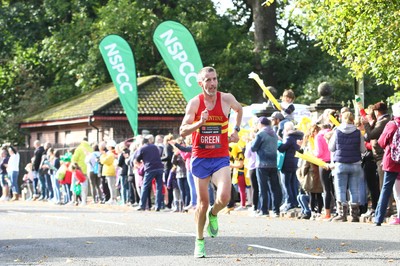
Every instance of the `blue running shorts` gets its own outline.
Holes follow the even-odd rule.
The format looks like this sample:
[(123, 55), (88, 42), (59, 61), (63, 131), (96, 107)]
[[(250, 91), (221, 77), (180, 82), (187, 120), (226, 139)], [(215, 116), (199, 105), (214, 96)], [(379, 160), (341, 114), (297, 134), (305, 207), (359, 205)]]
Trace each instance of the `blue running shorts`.
[(191, 161), (191, 166), (192, 174), (196, 177), (202, 179), (204, 179), (208, 177), (213, 175), (213, 173), (214, 173), (220, 169), (227, 166), (229, 167), (230, 163), (229, 156), (225, 156), (227, 157), (207, 158), (192, 158)]

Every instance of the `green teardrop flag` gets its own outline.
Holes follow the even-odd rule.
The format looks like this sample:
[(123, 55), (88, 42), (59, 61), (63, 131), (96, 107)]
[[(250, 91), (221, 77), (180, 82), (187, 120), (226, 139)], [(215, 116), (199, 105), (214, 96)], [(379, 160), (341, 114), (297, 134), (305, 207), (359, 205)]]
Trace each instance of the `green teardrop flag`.
[(121, 37), (117, 35), (108, 35), (99, 43), (99, 48), (115, 87), (118, 93), (120, 101), (125, 111), (127, 117), (135, 136), (138, 135), (138, 104), (137, 83), (135, 63), (132, 51), (128, 43)]
[(153, 40), (164, 60), (174, 78), (181, 90), (186, 101), (188, 101), (202, 91), (197, 81), (197, 74), (203, 67), (202, 61), (193, 37), (187, 28), (178, 22), (170, 21), (166, 21), (158, 25), (153, 35)]

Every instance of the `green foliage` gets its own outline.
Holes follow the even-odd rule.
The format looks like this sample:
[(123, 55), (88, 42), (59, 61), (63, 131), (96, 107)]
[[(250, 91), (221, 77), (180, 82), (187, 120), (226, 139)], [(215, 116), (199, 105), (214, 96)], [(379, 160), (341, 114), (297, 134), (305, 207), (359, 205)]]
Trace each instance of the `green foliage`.
[[(212, 0), (199, 1), (195, 0), (175, 1), (155, 0), (75, 0), (69, 1), (59, 0), (25, 1), (1, 1), (0, 10), (0, 123), (3, 129), (0, 133), (0, 139), (15, 142), (21, 141), (21, 135), (18, 131), (17, 123), (22, 117), (40, 111), (48, 106), (65, 100), (111, 81), (99, 51), (98, 45), (102, 39), (109, 34), (117, 34), (127, 40), (134, 53), (138, 75), (142, 76), (155, 74), (171, 77), (169, 70), (153, 44), (152, 35), (158, 24), (166, 20), (173, 20), (181, 22), (191, 31), (197, 43), (204, 65), (214, 65), (218, 71), (221, 90), (233, 93), (241, 103), (250, 104), (257, 88), (252, 80), (248, 79), (248, 74), (254, 70), (255, 63), (254, 44), (254, 34), (250, 30), (253, 23), (253, 14), (248, 0), (232, 0), (236, 8), (221, 16), (217, 15)], [(289, 87), (294, 89), (297, 97), (297, 102), (311, 103), (318, 97), (316, 90), (320, 82), (328, 80), (336, 90), (334, 97), (339, 101), (353, 98), (353, 81), (341, 64), (315, 46), (316, 40), (308, 38), (290, 19), (285, 18), (287, 1), (277, 1), (280, 37), (276, 46), (276, 51), (263, 50), (260, 55), (263, 69), (272, 69), (272, 76), (276, 78), (279, 94)], [(375, 82), (364, 73), (368, 86)], [(383, 74), (381, 79), (394, 75), (392, 71)], [(384, 62), (377, 60), (376, 66), (383, 66)]]
[(248, 75), (251, 71), (253, 66), (254, 55), (250, 52), (252, 48), (252, 43), (247, 39), (231, 41), (226, 48), (220, 50), (223, 52), (218, 55), (215, 66), (218, 70), (220, 87), (222, 91), (230, 92), (243, 103), (247, 104), (251, 104), (253, 84), (251, 80), (248, 79)]
[(365, 75), (370, 75), (375, 77), (378, 84), (388, 84), (398, 88), (400, 85), (400, 67), (398, 63), (400, 60), (400, 37), (398, 33), (399, 26), (400, 2), (395, 0), (385, 1), (353, 0), (321, 1), (313, 0), (298, 0), (295, 7), (302, 12), (296, 16), (298, 22), (304, 27), (304, 31), (313, 36), (319, 41), (322, 48), (330, 54), (342, 62), (349, 70), (353, 77), (360, 78)]

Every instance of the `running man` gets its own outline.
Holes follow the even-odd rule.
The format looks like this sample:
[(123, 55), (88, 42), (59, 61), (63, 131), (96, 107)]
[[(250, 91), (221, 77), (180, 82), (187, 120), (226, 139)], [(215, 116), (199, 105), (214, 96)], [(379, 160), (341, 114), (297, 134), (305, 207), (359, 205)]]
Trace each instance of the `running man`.
[[(218, 82), (216, 70), (211, 67), (205, 67), (198, 73), (198, 83), (202, 89), (202, 93), (190, 100), (186, 108), (186, 113), (180, 128), (180, 134), (183, 138), (192, 133), (192, 139), (193, 145), (192, 150), (191, 167), (195, 182), (197, 194), (197, 206), (195, 214), (195, 220), (197, 228), (197, 236), (195, 244), (194, 257), (201, 258), (206, 256), (204, 244), (204, 238), (203, 234), (206, 221), (208, 215), (209, 221), (207, 231), (210, 237), (216, 237), (218, 233), (218, 221), (217, 216), (218, 212), (224, 208), (230, 200), (231, 188), (231, 183), (229, 153), (229, 142), (237, 142), (239, 138), (238, 134), (240, 127), (242, 116), (242, 106), (231, 93), (217, 92)], [(209, 203), (208, 185), (211, 180), (217, 187), (215, 203), (207, 214)], [(228, 116), (232, 108), (237, 113), (236, 123), (232, 134), (228, 137)]]

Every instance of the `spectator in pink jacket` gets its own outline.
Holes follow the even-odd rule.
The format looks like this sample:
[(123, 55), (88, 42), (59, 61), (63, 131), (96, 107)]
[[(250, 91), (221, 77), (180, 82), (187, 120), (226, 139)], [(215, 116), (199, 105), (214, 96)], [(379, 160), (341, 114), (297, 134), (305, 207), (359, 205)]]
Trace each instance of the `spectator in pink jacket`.
[(383, 222), (388, 204), (393, 188), (395, 182), (397, 177), (400, 172), (400, 163), (393, 161), (391, 157), (391, 146), (393, 139), (395, 133), (400, 125), (400, 102), (399, 102), (392, 106), (393, 114), (393, 120), (387, 123), (381, 135), (378, 140), (379, 145), (384, 149), (384, 154), (382, 164), (382, 168), (384, 172), (384, 179), (383, 184), (376, 211), (375, 220), (376, 226), (380, 226)]
[[(322, 129), (318, 131), (315, 129), (313, 133), (315, 141), (315, 146), (314, 155), (318, 158), (329, 164), (331, 160), (330, 152), (328, 146), (327, 136), (331, 134), (331, 128), (329, 124), (323, 124)], [(324, 220), (329, 220), (331, 217), (331, 207), (333, 195), (333, 183), (331, 177), (330, 179), (331, 174), (331, 170), (319, 166), (319, 174), (321, 182), (323, 189), (323, 198), (325, 210), (325, 216), (321, 218)]]

